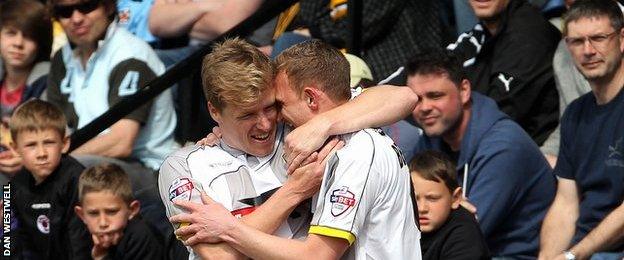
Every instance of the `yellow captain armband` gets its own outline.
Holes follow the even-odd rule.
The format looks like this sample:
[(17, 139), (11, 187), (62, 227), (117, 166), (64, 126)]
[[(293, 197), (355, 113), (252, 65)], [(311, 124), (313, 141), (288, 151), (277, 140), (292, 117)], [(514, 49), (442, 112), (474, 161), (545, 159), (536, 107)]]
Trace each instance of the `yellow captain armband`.
[(352, 233), (347, 231), (323, 226), (310, 226), (309, 233), (331, 237), (344, 239), (348, 241), (349, 245), (352, 245), (356, 238)]
[[(185, 223), (181, 223), (177, 226), (176, 230), (180, 228), (185, 227), (190, 225), (190, 223), (186, 222)], [(181, 241), (183, 241), (186, 239), (182, 237), (181, 237), (177, 235), (176, 234), (176, 238)]]

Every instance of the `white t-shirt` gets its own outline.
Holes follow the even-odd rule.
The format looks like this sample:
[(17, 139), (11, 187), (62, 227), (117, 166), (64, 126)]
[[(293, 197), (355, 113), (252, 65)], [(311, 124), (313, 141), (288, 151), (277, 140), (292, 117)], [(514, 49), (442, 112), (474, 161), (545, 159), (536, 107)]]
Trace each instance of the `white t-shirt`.
[(391, 139), (376, 129), (367, 129), (341, 136), (346, 145), (328, 161), (309, 233), (345, 239), (351, 245), (341, 259), (421, 259), (420, 238), (415, 211), (415, 201), (411, 192), (411, 185), (409, 171), (400, 150), (395, 146)]

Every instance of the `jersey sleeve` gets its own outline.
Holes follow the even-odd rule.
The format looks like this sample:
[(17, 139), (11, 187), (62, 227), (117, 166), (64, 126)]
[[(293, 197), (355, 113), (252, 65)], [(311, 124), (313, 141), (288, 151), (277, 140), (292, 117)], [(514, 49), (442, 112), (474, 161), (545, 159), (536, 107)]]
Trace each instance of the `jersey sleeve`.
[(362, 230), (365, 219), (361, 216), (370, 210), (373, 206), (374, 198), (367, 197), (364, 192), (369, 182), (369, 175), (371, 175), (372, 155), (350, 153), (340, 150), (334, 156), (328, 163), (313, 219), (310, 226), (309, 234), (314, 234), (345, 239), (351, 244), (355, 241), (359, 231)]
[[(122, 98), (136, 93), (141, 88), (145, 87), (148, 82), (156, 77), (156, 75), (152, 69), (145, 62), (135, 59), (128, 59), (116, 65), (111, 71), (109, 78), (109, 85), (110, 87), (108, 99), (110, 105), (117, 104)], [(152, 101), (150, 101), (135, 110), (124, 118), (127, 119), (131, 119), (143, 124), (147, 122), (150, 112)]]

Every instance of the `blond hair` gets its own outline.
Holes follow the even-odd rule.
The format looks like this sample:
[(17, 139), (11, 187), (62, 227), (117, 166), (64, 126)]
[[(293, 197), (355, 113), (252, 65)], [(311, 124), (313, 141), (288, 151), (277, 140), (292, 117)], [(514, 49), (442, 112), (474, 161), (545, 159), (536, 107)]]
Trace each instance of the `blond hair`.
[(19, 106), (14, 112), (10, 120), (9, 125), (10, 130), (13, 140), (17, 140), (18, 133), (25, 131), (40, 131), (50, 129), (57, 131), (60, 135), (64, 139), (67, 122), (64, 114), (58, 107), (48, 102), (37, 99), (32, 99)]
[(82, 204), (85, 194), (92, 192), (100, 192), (104, 191), (109, 192), (116, 196), (118, 196), (129, 205), (134, 199), (129, 178), (125, 171), (118, 165), (110, 163), (106, 163), (88, 168), (83, 171), (79, 179), (78, 188), (79, 200)]
[(281, 72), (285, 72), (291, 85), (300, 96), (304, 87), (310, 84), (315, 84), (334, 101), (345, 101), (349, 99), (351, 95), (350, 88), (350, 69), (348, 61), (340, 51), (326, 43), (318, 40), (312, 40), (297, 44), (287, 49), (277, 56), (276, 61), (277, 71)]
[(204, 57), (202, 68), (202, 80), (204, 93), (207, 100), (220, 111), (227, 105), (232, 105), (236, 107), (248, 108), (256, 104), (260, 97), (262, 92), (270, 87), (272, 83), (275, 71), (272, 63), (267, 56), (262, 53), (254, 46), (238, 38), (226, 39), (223, 43), (214, 45), (212, 52)]

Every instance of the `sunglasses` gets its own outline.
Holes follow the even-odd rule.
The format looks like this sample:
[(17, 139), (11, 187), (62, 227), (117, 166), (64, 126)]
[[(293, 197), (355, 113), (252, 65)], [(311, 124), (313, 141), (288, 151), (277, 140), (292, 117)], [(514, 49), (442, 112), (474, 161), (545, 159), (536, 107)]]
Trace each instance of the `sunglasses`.
[(59, 18), (70, 18), (73, 14), (75, 10), (83, 14), (87, 14), (97, 9), (100, 5), (101, 0), (89, 0), (77, 4), (69, 5), (53, 5), (53, 13), (54, 17)]

